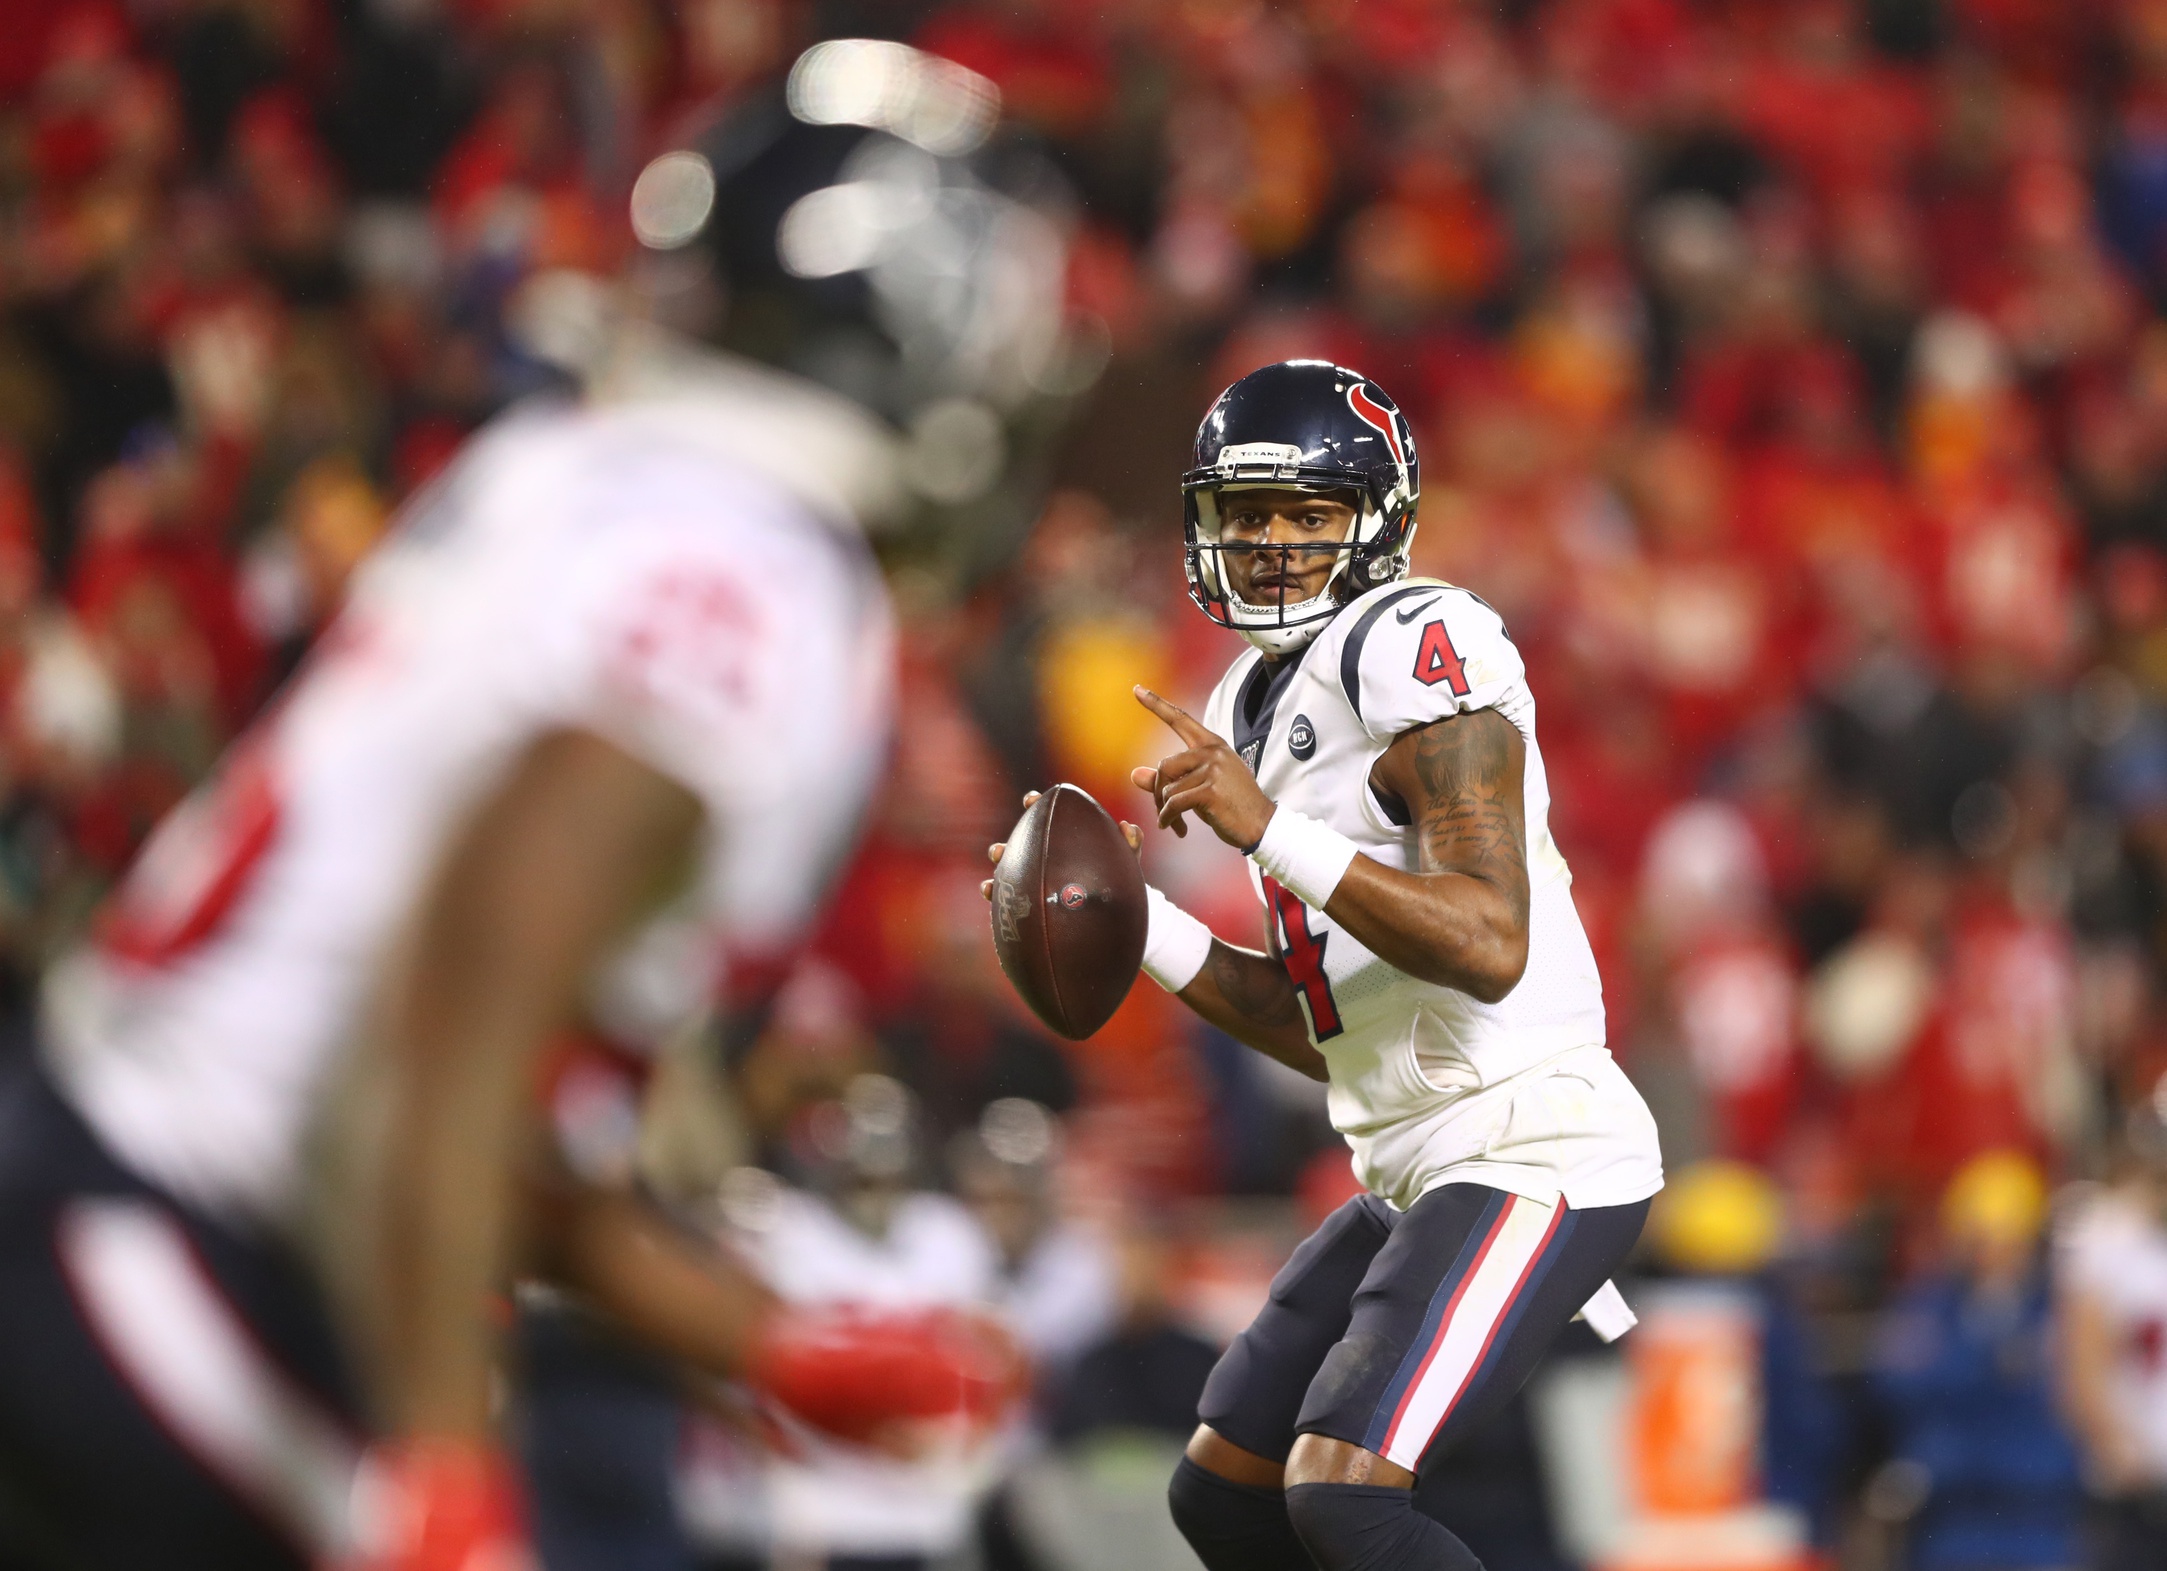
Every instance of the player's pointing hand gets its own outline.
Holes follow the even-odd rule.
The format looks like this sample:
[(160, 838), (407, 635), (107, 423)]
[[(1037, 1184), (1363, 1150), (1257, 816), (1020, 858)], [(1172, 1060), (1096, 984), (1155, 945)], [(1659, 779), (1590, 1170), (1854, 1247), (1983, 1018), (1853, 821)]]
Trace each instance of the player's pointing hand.
[(1178, 707), (1140, 685), (1133, 690), (1139, 702), (1168, 725), (1185, 745), (1184, 750), (1161, 760), (1156, 768), (1144, 767), (1132, 771), (1132, 782), (1155, 797), (1159, 825), (1186, 834), (1184, 814), (1192, 811), (1223, 840), (1245, 852), (1260, 840), (1275, 808), (1229, 743)]

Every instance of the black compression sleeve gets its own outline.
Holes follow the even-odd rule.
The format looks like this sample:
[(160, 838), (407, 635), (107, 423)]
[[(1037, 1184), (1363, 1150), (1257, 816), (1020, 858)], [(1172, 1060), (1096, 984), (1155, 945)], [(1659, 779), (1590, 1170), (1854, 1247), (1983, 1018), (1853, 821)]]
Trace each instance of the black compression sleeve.
[(1412, 1490), (1397, 1487), (1328, 1483), (1295, 1484), (1285, 1492), (1287, 1512), (1301, 1540), (1321, 1571), (1484, 1571), (1480, 1562), (1464, 1543), (1439, 1523), (1414, 1511)]
[(1167, 1491), (1172, 1518), (1208, 1571), (1315, 1571), (1314, 1563), (1291, 1525), (1281, 1490), (1234, 1483), (1183, 1457)]

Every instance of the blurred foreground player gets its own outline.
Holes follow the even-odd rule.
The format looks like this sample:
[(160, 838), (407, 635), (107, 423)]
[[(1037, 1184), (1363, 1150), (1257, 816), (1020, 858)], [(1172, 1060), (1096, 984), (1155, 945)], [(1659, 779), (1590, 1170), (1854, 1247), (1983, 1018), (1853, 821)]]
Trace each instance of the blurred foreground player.
[(84, 1568), (368, 1567), (368, 1571), (513, 1571), (529, 1562), (493, 1410), (498, 1295), (518, 1277), (549, 1280), (703, 1373), (749, 1376), (807, 1420), (868, 1439), (890, 1422), (950, 1413), (973, 1379), (953, 1340), (904, 1322), (788, 1316), (743, 1268), (671, 1226), (610, 1162), (544, 1138), (536, 1080), (546, 1045), (582, 1027), (638, 1051), (710, 997), (719, 961), (786, 949), (851, 840), (888, 726), (890, 614), (865, 531), (911, 531), (1000, 500), (1005, 450), (1061, 344), (1059, 231), (1018, 191), (987, 83), (896, 45), (840, 41), (811, 50), (781, 93), (749, 103), (699, 146), (652, 165), (633, 198), (641, 239), (698, 263), (714, 353), (655, 343), (617, 367), (595, 403), (514, 414), (484, 434), (411, 511), (296, 685), (155, 838), (86, 949), (49, 977), (36, 1066), (0, 1089), (0, 1564)]
[(2094, 1497), (2088, 1563), (2100, 1571), (2167, 1571), (2167, 1291), (2167, 1075), (2126, 1114), (2120, 1181), (2090, 1194), (2065, 1217), (2056, 1243), (2063, 1407), (2084, 1459), (2087, 1485)]
[(1138, 699), (1173, 727), (1185, 749), (1135, 776), (1177, 833), (1190, 812), (1250, 859), (1267, 920), (1268, 954), (1228, 946), (1154, 891), (1145, 971), (1215, 1026), (1330, 1085), (1329, 1110), (1368, 1192), (1334, 1212), (1283, 1268), (1266, 1307), (1215, 1368), (1169, 1496), (1176, 1521), (1211, 1571), (1410, 1571), (1478, 1564), (1458, 1538), (1413, 1509), (1412, 1488), (1428, 1457), (1502, 1407), (1582, 1305), (1612, 1335), (1631, 1319), (1607, 1281), (1637, 1238), (1662, 1174), (1652, 1118), (1607, 1051), (1599, 978), (1547, 820), (1548, 793), (1523, 666), (1496, 613), (1469, 591), (1405, 576), (1420, 483), (1411, 431), (1391, 399), (1360, 374), (1319, 361), (1292, 361), (1256, 370), (1223, 392), (1203, 423), (1185, 489), (1188, 578), (1198, 606), (1253, 644), (1213, 692), (1202, 723), (1142, 688)]

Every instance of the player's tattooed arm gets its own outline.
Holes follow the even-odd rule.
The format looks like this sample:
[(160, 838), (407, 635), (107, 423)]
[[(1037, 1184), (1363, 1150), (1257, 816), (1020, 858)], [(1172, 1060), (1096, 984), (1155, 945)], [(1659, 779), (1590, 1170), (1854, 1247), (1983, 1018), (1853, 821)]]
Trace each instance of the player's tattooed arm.
[(1414, 772), (1422, 790), (1418, 834), (1424, 872), (1451, 871), (1489, 881), (1505, 894), (1520, 926), (1526, 925), (1530, 899), (1524, 842), (1524, 743), (1517, 729), (1495, 710), (1483, 710), (1409, 731), (1394, 747), (1412, 744)]
[(1329, 1078), (1325, 1060), (1309, 1039), (1306, 1021), (1284, 964), (1270, 955), (1233, 946), (1215, 937), (1204, 967), (1179, 996), (1193, 1011), (1240, 1042), (1320, 1082)]
[(1406, 973), (1495, 1002), (1510, 992), (1524, 972), (1527, 957), (1530, 901), (1524, 810), (1525, 744), (1517, 729), (1496, 710), (1479, 710), (1412, 729), (1399, 737), (1374, 766), (1372, 779), (1407, 805), (1416, 833), (1420, 866), (1411, 874), (1390, 869), (1365, 856), (1356, 858), (1327, 906), (1327, 914), (1373, 952)]
[[(1496, 1002), (1516, 987), (1526, 965), (1529, 911), (1523, 800), (1525, 744), (1512, 724), (1494, 710), (1481, 710), (1416, 727), (1398, 737), (1371, 772), (1376, 783), (1408, 805), (1418, 830), (1419, 868), (1404, 873), (1357, 855), (1326, 907), (1326, 913), (1373, 953), (1410, 975)], [(1193, 812), (1225, 842), (1247, 851), (1259, 842), (1276, 808), (1226, 741), (1165, 700), (1139, 687), (1137, 699), (1175, 731), (1186, 750), (1131, 774), (1134, 783), (1154, 796), (1161, 826), (1183, 831), (1183, 814)]]
[[(1328, 1080), (1328, 1066), (1311, 1039), (1295, 986), (1277, 954), (1245, 949), (1214, 937), (1203, 968), (1178, 995), (1195, 1013), (1244, 1044), (1319, 1082)], [(1141, 834), (1137, 826), (1124, 822), (1121, 827), (1131, 846), (1141, 854)], [(1264, 921), (1267, 946), (1273, 943), (1270, 917)]]

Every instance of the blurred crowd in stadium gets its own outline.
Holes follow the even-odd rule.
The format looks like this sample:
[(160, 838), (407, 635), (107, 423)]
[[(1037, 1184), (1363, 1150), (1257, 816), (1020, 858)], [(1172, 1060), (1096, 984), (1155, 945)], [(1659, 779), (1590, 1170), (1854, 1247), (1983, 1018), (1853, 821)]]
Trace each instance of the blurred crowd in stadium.
[[(2167, 1415), (2145, 1436), (2050, 1384), (2049, 1196), (2141, 1166), (2167, 1055), (2167, 10), (2158, 0), (856, 0), (11, 0), (0, 74), (0, 979), (14, 1008), (141, 838), (305, 654), (354, 563), (478, 422), (518, 397), (559, 389), (633, 244), (624, 198), (643, 161), (817, 33), (900, 35), (982, 72), (1057, 154), (1079, 193), (1070, 293), (1106, 360), (1026, 539), (989, 570), (907, 583), (903, 722), (879, 815), (823, 941), (764, 1030), (729, 1052), (736, 1130), (657, 1137), (691, 1189), (711, 1188), (726, 1149), (809, 1183), (851, 1140), (803, 1114), (870, 1072), (909, 1088), (921, 1178), (962, 1138), (963, 1190), (996, 1211), (1030, 1102), (1062, 1115), (1058, 1190), (1129, 1242), (1093, 1269), (1135, 1338), (1240, 1269), (1183, 1233), (1181, 1200), (1298, 1194), (1320, 1208), (1352, 1182), (1310, 1090), (1199, 1027), (1150, 986), (1087, 1048), (1056, 1045), (1022, 1014), (992, 964), (976, 882), (1021, 790), (1064, 777), (1133, 812), (1127, 768), (1170, 749), (1129, 684), (1199, 702), (1237, 646), (1184, 602), (1176, 483), (1198, 412), (1225, 381), (1267, 360), (1312, 353), (1362, 367), (1409, 410), (1426, 460), (1417, 568), (1478, 589), (1528, 656), (1574, 890), (1604, 968), (1613, 1047), (1659, 1112), (1670, 1168), (1697, 1181), (1658, 1240), (1659, 1270), (1754, 1276), (1768, 1303), (1762, 1472), (1836, 1544), (1863, 1518), (1911, 1521), (1913, 1564), (2069, 1564), (2083, 1485), (2137, 1502), (2167, 1485)], [(1210, 838), (1152, 835), (1152, 876), (1231, 938), (1255, 941), (1247, 879)], [(2136, 1243), (2070, 1243), (2071, 1276), (2167, 1246), (2134, 1222)], [(2121, 1313), (2161, 1360), (2167, 1290)], [(1195, 1360), (1162, 1345), (1142, 1407)]]

